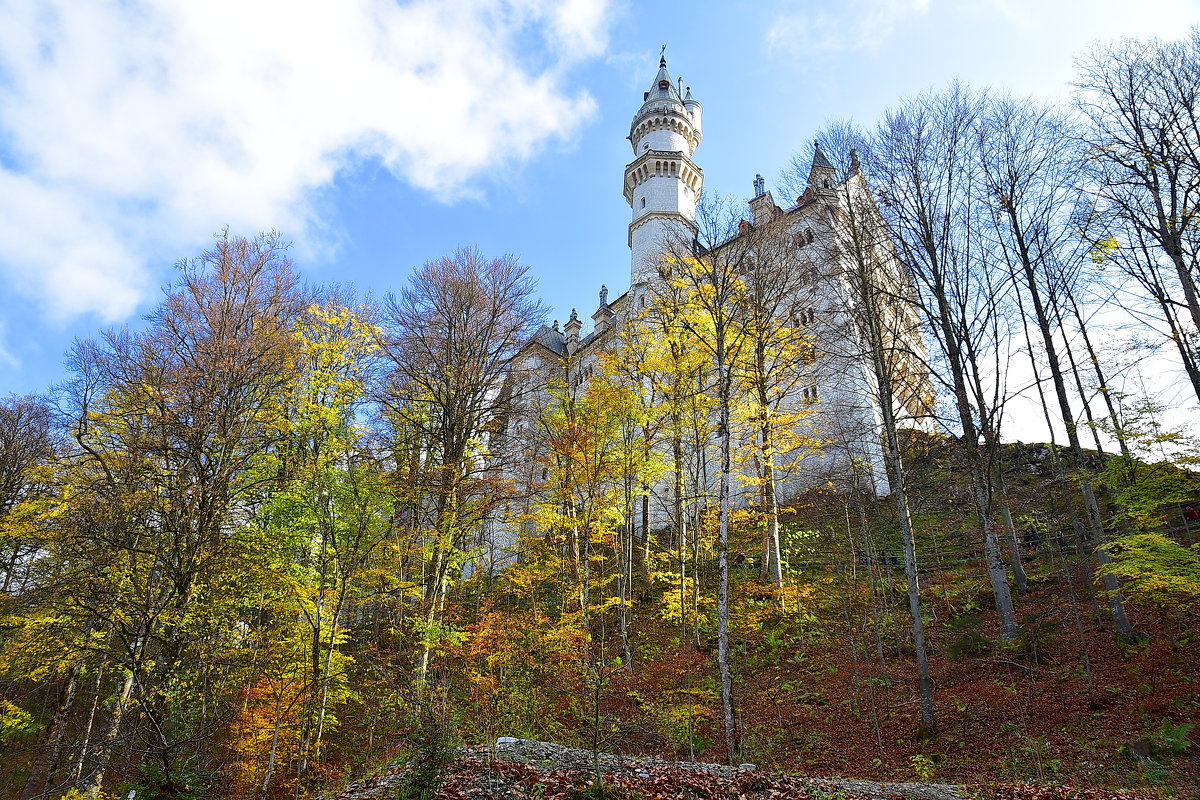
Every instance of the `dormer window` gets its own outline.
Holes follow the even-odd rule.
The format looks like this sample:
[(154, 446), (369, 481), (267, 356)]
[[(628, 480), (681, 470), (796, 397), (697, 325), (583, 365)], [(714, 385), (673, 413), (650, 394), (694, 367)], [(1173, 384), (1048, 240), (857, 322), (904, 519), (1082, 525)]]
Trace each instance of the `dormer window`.
[(658, 88), (661, 90), (669, 90), (670, 86), (670, 82), (666, 80), (660, 80), (658, 83)]

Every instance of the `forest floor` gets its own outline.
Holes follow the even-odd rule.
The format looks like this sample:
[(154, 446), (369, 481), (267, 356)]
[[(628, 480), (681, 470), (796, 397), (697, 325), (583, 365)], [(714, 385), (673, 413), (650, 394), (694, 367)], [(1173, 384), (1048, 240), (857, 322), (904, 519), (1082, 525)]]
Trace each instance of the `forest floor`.
[[(699, 647), (676, 628), (647, 614), (637, 619), (632, 640), (636, 668), (609, 674), (602, 688), (603, 751), (625, 759), (654, 757), (671, 762), (613, 771), (607, 779), (631, 798), (842, 798), (906, 796), (900, 784), (922, 785), (935, 794), (941, 784), (960, 786), (963, 797), (1051, 800), (1058, 798), (1200, 798), (1200, 731), (1186, 725), (1200, 718), (1200, 632), (1166, 628), (1162, 619), (1130, 606), (1131, 618), (1143, 636), (1134, 644), (1122, 644), (1107, 625), (1102, 599), (1091, 599), (1085, 578), (1068, 586), (1054, 556), (1038, 555), (1027, 558), (1032, 590), (1016, 598), (1021, 636), (1013, 645), (1001, 645), (982, 564), (966, 563), (939, 585), (931, 579), (927, 626), (937, 728), (934, 736), (918, 737), (916, 662), (902, 623), (872, 631), (869, 611), (845, 606), (866, 601), (845, 590), (835, 571), (806, 573), (787, 613), (777, 613), (777, 598), (747, 570), (733, 575), (733, 659), (741, 761), (755, 764), (753, 773), (681, 767), (678, 762), (723, 760), (714, 636), (702, 631)], [(477, 750), (449, 766), (440, 798), (585, 798), (590, 773), (584, 764), (508, 764)], [(903, 597), (880, 597), (880, 612), (900, 621)], [(688, 737), (678, 711), (682, 696), (695, 699)], [(371, 783), (341, 798), (402, 798), (406, 795), (371, 794)], [(588, 729), (578, 727), (559, 740), (576, 744), (587, 739)], [(1089, 693), (1084, 649), (1095, 689)]]
[[(902, 590), (884, 588), (870, 601), (832, 567), (801, 572), (787, 613), (777, 612), (778, 599), (750, 571), (734, 570), (732, 592), (732, 647), (740, 759), (770, 773), (828, 777), (841, 776), (886, 783), (911, 782), (988, 786), (1015, 784), (1071, 785), (1099, 791), (1117, 788), (1147, 791), (1151, 796), (1200, 797), (1200, 730), (1187, 724), (1200, 721), (1200, 630), (1187, 630), (1130, 604), (1130, 617), (1142, 636), (1133, 644), (1122, 643), (1110, 628), (1104, 599), (1093, 594), (1083, 565), (1068, 584), (1059, 556), (1045, 552), (1026, 558), (1031, 591), (1015, 597), (1020, 628), (1017, 641), (1001, 645), (989, 584), (981, 561), (964, 560), (952, 569), (930, 570), (926, 624), (937, 728), (934, 736), (919, 736), (916, 659), (905, 629)], [(724, 760), (713, 632), (702, 631), (698, 641), (644, 611), (631, 626), (635, 668), (609, 674), (601, 692), (605, 752), (689, 761)], [(568, 736), (538, 736), (572, 744), (587, 742), (587, 728), (571, 729)], [(693, 714), (685, 721), (679, 712), (691, 699)], [(493, 736), (517, 733), (492, 727)], [(881, 618), (877, 634), (871, 618)]]
[(597, 783), (592, 751), (517, 739), (517, 746), (499, 746), (493, 751), (468, 750), (438, 769), (436, 781), (415, 777), (413, 765), (391, 767), (334, 795), (330, 800), (539, 800), (847, 800), (1159, 800), (1173, 796), (1162, 790), (1111, 790), (1053, 785), (1019, 784), (964, 786), (924, 783), (882, 783), (850, 779), (799, 777), (757, 770), (748, 764), (736, 769), (713, 764), (680, 762), (672, 764), (655, 759), (615, 759), (611, 756), (598, 756), (602, 783)]

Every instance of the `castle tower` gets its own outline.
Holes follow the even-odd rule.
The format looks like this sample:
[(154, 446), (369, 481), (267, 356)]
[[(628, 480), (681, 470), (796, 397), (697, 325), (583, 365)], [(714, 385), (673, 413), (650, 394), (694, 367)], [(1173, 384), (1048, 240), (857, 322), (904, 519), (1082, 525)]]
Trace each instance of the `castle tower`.
[(690, 159), (702, 139), (701, 126), (702, 105), (692, 97), (690, 87), (685, 90), (682, 79), (675, 85), (669, 75), (664, 54), (660, 59), (659, 70), (649, 91), (644, 94), (644, 102), (632, 120), (629, 138), (635, 159), (626, 166), (624, 176), (624, 195), (632, 210), (628, 239), (631, 250), (632, 282), (639, 283), (655, 277), (664, 250), (674, 242), (690, 240), (694, 235), (694, 216), (703, 181), (703, 172)]

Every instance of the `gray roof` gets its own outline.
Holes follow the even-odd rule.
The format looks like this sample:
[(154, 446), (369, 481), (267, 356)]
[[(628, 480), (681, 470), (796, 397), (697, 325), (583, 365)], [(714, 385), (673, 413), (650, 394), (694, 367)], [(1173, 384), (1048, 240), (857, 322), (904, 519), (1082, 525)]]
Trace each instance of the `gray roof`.
[(542, 325), (533, 337), (533, 341), (545, 347), (551, 351), (561, 356), (566, 354), (566, 339), (562, 332), (546, 325)]
[(825, 155), (820, 147), (819, 143), (815, 143), (815, 148), (812, 166), (815, 168), (819, 167), (823, 168), (834, 169), (832, 164)]

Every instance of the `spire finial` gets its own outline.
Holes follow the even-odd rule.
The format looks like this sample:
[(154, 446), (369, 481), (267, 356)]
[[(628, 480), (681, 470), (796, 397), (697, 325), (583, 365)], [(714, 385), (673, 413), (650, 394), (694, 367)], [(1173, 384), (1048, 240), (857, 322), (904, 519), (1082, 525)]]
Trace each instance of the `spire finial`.
[(666, 44), (662, 44), (660, 52), (660, 67), (666, 67), (665, 52), (666, 48)]

